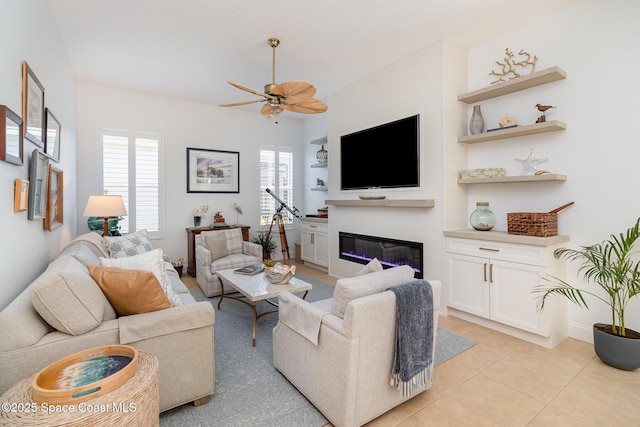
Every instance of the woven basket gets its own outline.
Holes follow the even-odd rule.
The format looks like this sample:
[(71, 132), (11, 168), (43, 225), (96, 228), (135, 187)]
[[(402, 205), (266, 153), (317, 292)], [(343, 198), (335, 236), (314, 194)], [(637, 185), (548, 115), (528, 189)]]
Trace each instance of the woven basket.
[(558, 235), (558, 226), (557, 213), (566, 208), (574, 204), (574, 202), (570, 202), (549, 212), (544, 213), (524, 212), (519, 212), (507, 213), (508, 234), (512, 234), (541, 237), (549, 237)]
[(508, 230), (508, 234), (524, 235), (528, 236), (549, 237), (558, 235), (558, 230), (557, 213), (545, 213), (523, 212), (516, 212), (512, 213), (507, 213)]

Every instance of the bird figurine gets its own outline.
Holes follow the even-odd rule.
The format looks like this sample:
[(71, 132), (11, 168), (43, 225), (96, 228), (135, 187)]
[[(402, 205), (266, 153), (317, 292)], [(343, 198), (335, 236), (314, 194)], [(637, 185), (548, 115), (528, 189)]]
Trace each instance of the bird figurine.
[(550, 109), (552, 108), (556, 108), (556, 107), (549, 105), (542, 105), (538, 103), (534, 106), (538, 109), (538, 111), (542, 112), (542, 116), (539, 117), (536, 121), (536, 123), (539, 123), (546, 122), (546, 117), (545, 112)]

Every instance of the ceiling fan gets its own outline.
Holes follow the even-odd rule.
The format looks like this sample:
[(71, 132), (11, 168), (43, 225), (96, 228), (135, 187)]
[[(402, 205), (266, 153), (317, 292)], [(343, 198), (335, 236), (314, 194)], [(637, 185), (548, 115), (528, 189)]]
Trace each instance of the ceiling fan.
[(316, 89), (311, 83), (304, 81), (291, 81), (275, 84), (275, 49), (280, 44), (280, 40), (276, 38), (269, 38), (267, 42), (272, 48), (272, 82), (264, 86), (264, 93), (231, 81), (227, 82), (237, 88), (262, 97), (262, 99), (226, 104), (220, 104), (220, 107), (229, 107), (246, 105), (261, 102), (265, 103), (261, 110), (261, 114), (267, 118), (275, 116), (285, 110), (298, 113), (309, 114), (323, 113), (328, 109), (327, 105), (312, 96), (316, 93)]

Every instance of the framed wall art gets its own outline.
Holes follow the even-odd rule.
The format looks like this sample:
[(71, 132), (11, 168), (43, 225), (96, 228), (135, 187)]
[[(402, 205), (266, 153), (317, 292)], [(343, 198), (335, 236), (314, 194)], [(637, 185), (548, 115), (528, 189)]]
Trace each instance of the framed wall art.
[(0, 105), (0, 160), (19, 165), (23, 165), (23, 140), (22, 119), (14, 112), (4, 105)]
[(60, 170), (55, 168), (50, 165), (49, 168), (48, 180), (47, 203), (46, 216), (44, 220), (44, 228), (51, 231), (59, 227), (63, 224), (63, 172)]
[(32, 153), (29, 165), (29, 179), (30, 183), (28, 209), (28, 219), (33, 220), (44, 219), (46, 215), (49, 166), (49, 157), (38, 149), (36, 147)]
[(193, 148), (187, 147), (187, 193), (239, 193), (239, 152)]
[(14, 212), (18, 212), (27, 210), (28, 204), (28, 197), (29, 181), (24, 180), (20, 179), (15, 179), (14, 198)]
[(45, 137), (44, 141), (45, 145), (45, 152), (50, 158), (56, 162), (60, 162), (60, 143), (61, 125), (60, 123), (47, 107), (45, 110)]
[(22, 68), (23, 85), (22, 96), (23, 107), (22, 116), (24, 122), (23, 127), (24, 137), (40, 147), (44, 147), (44, 133), (45, 117), (44, 96), (45, 90), (41, 83), (28, 65), (26, 61), (23, 61)]

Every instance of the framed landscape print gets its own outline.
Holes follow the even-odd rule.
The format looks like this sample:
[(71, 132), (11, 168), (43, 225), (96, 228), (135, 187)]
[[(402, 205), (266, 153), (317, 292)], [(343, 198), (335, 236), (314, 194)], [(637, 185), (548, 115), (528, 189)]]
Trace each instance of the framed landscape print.
[(63, 224), (63, 172), (60, 170), (55, 168), (50, 165), (49, 168), (48, 180), (47, 203), (46, 216), (44, 220), (44, 227), (50, 231), (51, 231), (59, 227)]
[(216, 150), (191, 148), (187, 147), (187, 193), (239, 193), (239, 152)]
[(0, 160), (19, 165), (23, 165), (23, 140), (22, 119), (14, 112), (4, 105), (0, 105)]
[(60, 143), (61, 125), (60, 123), (47, 107), (45, 110), (45, 130), (46, 128), (45, 137), (45, 152), (50, 158), (56, 162), (60, 162)]
[(46, 217), (49, 164), (49, 157), (37, 148), (33, 150), (29, 165), (29, 180), (30, 184), (29, 192), (28, 215), (28, 220), (34, 220), (43, 219)]
[(44, 147), (44, 131), (45, 119), (44, 88), (31, 69), (24, 60), (22, 65), (23, 89), (22, 93), (23, 109), (22, 113), (23, 123), (23, 129), (24, 137), (40, 147)]

